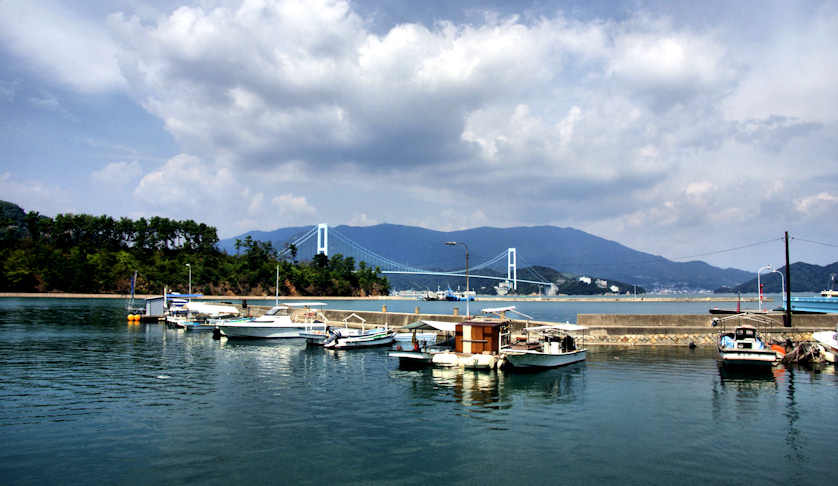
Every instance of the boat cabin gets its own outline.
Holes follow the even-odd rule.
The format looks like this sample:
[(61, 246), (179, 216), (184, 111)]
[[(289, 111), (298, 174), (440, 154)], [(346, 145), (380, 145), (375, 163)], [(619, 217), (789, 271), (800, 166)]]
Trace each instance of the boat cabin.
[(765, 348), (765, 345), (760, 338), (755, 327), (751, 325), (740, 325), (735, 328), (733, 333), (723, 333), (720, 339), (720, 343), (721, 347), (729, 349), (752, 349), (761, 350)]
[(508, 325), (508, 321), (486, 320), (471, 320), (456, 324), (455, 329), (455, 347), (454, 351), (458, 353), (475, 354), (481, 354), (485, 353), (494, 354), (498, 354), (500, 350), (500, 338), (502, 329)]

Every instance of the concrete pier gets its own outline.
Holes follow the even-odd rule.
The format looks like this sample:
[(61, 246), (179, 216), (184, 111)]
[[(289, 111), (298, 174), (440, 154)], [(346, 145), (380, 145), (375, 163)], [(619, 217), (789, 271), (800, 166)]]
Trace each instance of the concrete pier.
[[(677, 315), (663, 314), (647, 315), (611, 314), (577, 314), (576, 323), (587, 327), (586, 345), (688, 345), (692, 343), (699, 345), (715, 345), (719, 330), (711, 325), (715, 316), (708, 314)], [(425, 314), (331, 309), (320, 311), (333, 325), (344, 325), (344, 320), (354, 313), (364, 319), (367, 326), (387, 326), (398, 329), (419, 320), (430, 320), (450, 322), (461, 322), (465, 316), (449, 314)], [(830, 315), (799, 314), (793, 316), (793, 328), (783, 327), (783, 313), (769, 313), (765, 315), (775, 321), (777, 325), (769, 326), (763, 331), (769, 339), (781, 341), (788, 339), (796, 342), (812, 340), (812, 332), (835, 329), (838, 324), (838, 314)], [(527, 325), (527, 321), (511, 320), (513, 332), (518, 331)], [(254, 316), (263, 313), (268, 307), (250, 306)], [(350, 318), (347, 323), (352, 327), (361, 326), (358, 319)], [(540, 321), (529, 321), (529, 325), (546, 325), (555, 323)]]

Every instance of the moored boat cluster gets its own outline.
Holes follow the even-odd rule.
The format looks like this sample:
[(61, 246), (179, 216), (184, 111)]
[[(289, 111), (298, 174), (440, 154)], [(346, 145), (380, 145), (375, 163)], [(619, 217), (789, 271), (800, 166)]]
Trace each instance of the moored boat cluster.
[[(460, 322), (419, 320), (395, 330), (387, 325), (369, 325), (363, 317), (353, 313), (340, 322), (329, 321), (322, 308), (327, 304), (311, 302), (277, 304), (261, 316), (254, 318), (240, 316), (238, 308), (231, 305), (194, 302), (179, 296), (169, 296), (165, 311), (165, 322), (169, 327), (193, 331), (211, 331), (216, 338), (239, 339), (285, 339), (304, 340), (309, 345), (341, 350), (393, 345), (388, 356), (398, 359), (402, 367), (457, 367), (471, 369), (494, 369), (504, 366), (519, 368), (552, 368), (584, 361), (588, 357), (584, 342), (588, 337), (586, 327), (568, 323), (528, 326), (513, 334), (511, 320), (506, 317), (507, 313), (519, 314), (529, 322), (530, 317), (516, 311), (514, 306), (484, 309), (478, 317), (467, 316)], [(838, 332), (825, 331), (811, 334), (814, 341), (803, 350), (795, 349), (787, 343), (769, 342), (762, 332), (774, 323), (763, 314), (745, 312), (713, 319), (713, 324), (719, 331), (714, 341), (721, 363), (728, 367), (765, 368), (779, 364), (788, 351), (792, 351), (785, 360), (822, 360), (834, 362), (838, 351)], [(129, 322), (138, 322), (133, 313)]]

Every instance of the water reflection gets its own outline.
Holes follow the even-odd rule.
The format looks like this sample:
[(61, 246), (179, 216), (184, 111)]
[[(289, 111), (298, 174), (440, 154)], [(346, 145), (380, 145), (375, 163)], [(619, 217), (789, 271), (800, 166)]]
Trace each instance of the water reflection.
[(722, 386), (740, 391), (766, 389), (777, 390), (777, 376), (782, 376), (785, 370), (766, 368), (751, 369), (744, 367), (729, 367), (720, 362), (717, 365)]
[(461, 405), (472, 411), (479, 412), (506, 410), (524, 402), (530, 403), (534, 400), (541, 404), (567, 403), (577, 400), (584, 393), (585, 379), (584, 362), (561, 368), (535, 373), (517, 373), (507, 370), (481, 371), (458, 368), (429, 368), (417, 370), (395, 369), (390, 372), (391, 377), (400, 380), (407, 380), (411, 382), (409, 389), (416, 406), (424, 406), (430, 402), (446, 402)]
[(484, 371), (468, 370), (457, 368), (431, 368), (431, 381), (435, 389), (447, 389), (451, 391), (455, 400), (467, 407), (472, 407), (492, 409), (501, 408), (503, 404), (501, 371)]
[(800, 431), (796, 425), (800, 417), (795, 394), (795, 375), (794, 370), (791, 370), (788, 377), (788, 385), (786, 395), (787, 399), (786, 408), (784, 414), (788, 421), (788, 426), (785, 441), (788, 447), (787, 459), (796, 464), (800, 464), (805, 459), (801, 452), (800, 440), (801, 442)]

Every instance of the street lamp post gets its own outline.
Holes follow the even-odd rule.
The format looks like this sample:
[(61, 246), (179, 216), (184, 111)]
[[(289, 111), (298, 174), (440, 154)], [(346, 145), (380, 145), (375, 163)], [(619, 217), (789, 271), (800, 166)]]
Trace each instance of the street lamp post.
[(469, 252), (467, 244), (463, 242), (449, 241), (444, 244), (450, 246), (455, 246), (458, 244), (463, 245), (465, 252), (465, 265), (466, 287), (466, 291), (465, 295), (467, 308), (466, 310), (467, 314), (466, 318), (469, 319), (470, 317), (470, 313), (469, 302), (470, 298), (469, 291)]
[(776, 269), (775, 268), (772, 272), (772, 273), (776, 273), (780, 276), (781, 280), (781, 298), (783, 299), (784, 303), (784, 309), (788, 304), (788, 302), (785, 302), (785, 297), (784, 278), (782, 272)]
[(771, 265), (767, 265), (762, 267), (758, 270), (758, 291), (759, 307), (759, 311), (762, 312), (762, 289), (760, 281), (760, 275), (763, 270), (771, 270)]
[(190, 294), (190, 298), (189, 298), (191, 301), (191, 264), (188, 263), (184, 265), (187, 267), (188, 267), (189, 275), (189, 281), (188, 290), (188, 294)]

